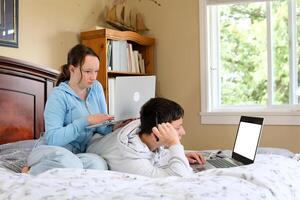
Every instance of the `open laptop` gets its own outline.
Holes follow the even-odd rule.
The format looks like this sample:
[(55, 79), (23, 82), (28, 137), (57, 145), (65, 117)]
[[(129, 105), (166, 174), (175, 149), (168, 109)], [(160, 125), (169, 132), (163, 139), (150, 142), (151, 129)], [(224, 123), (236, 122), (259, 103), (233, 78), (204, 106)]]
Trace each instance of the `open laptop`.
[(139, 118), (139, 114), (141, 106), (147, 101), (151, 98), (155, 97), (155, 90), (156, 76), (121, 76), (123, 77), (110, 78), (108, 83), (109, 95), (109, 114), (115, 116), (114, 120), (108, 121), (101, 123), (93, 125), (88, 126), (87, 128), (94, 128), (106, 125), (109, 125), (119, 123), (122, 121), (129, 119)]
[(191, 165), (195, 172), (207, 169), (216, 168), (224, 168), (233, 167), (237, 166), (250, 164), (254, 162), (261, 135), (263, 124), (263, 118), (245, 116), (241, 116), (238, 128), (234, 145), (232, 152), (231, 158), (226, 158), (217, 154), (215, 154), (214, 158), (210, 159), (210, 158), (206, 160), (206, 165)]

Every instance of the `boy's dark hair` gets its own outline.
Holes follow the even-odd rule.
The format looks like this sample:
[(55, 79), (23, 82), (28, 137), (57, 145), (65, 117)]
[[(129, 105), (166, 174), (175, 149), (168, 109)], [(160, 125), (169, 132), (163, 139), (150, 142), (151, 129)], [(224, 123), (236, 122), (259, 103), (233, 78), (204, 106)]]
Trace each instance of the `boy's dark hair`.
[(79, 67), (81, 72), (82, 65), (84, 64), (85, 58), (88, 55), (97, 57), (100, 60), (96, 53), (90, 48), (86, 46), (81, 44), (77, 44), (68, 52), (67, 63), (61, 66), (61, 72), (58, 77), (56, 84), (57, 86), (62, 82), (70, 80), (70, 77), (69, 66), (72, 65), (75, 67)]
[(177, 103), (171, 100), (166, 99), (164, 98), (159, 97), (155, 98), (152, 98), (145, 103), (142, 107), (140, 111), (140, 118), (141, 124), (140, 128), (142, 133), (150, 134), (152, 132), (152, 128), (156, 126), (161, 123), (170, 122), (177, 120), (183, 117), (184, 115), (184, 111), (182, 107)]

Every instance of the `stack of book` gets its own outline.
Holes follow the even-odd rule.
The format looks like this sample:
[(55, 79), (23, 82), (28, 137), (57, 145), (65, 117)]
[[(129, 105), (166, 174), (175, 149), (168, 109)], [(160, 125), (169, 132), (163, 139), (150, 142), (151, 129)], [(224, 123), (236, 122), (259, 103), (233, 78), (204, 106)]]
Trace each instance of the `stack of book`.
[(107, 63), (108, 71), (127, 72), (134, 73), (138, 73), (145, 74), (145, 63), (141, 53), (136, 50), (133, 49), (132, 44), (131, 44), (124, 40), (108, 40), (107, 43)]

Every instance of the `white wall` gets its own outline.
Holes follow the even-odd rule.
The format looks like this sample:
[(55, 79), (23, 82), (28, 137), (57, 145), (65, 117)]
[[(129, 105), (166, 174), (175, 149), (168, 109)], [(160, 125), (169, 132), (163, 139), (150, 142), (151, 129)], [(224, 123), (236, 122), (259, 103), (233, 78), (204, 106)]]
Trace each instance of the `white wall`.
[[(200, 106), (200, 60), (199, 55), (200, 53), (199, 40), (198, 0), (159, 0), (163, 6), (159, 7), (149, 1), (144, 0), (140, 4), (138, 0), (130, 0), (130, 2), (136, 6), (144, 13), (147, 24), (150, 30), (149, 34), (155, 36), (156, 40), (156, 69), (158, 77), (158, 87), (159, 95), (176, 100), (184, 107), (185, 111), (184, 122), (187, 134), (183, 139), (184, 145), (190, 149), (214, 149), (225, 148), (230, 149), (233, 145), (237, 126), (229, 125), (202, 125), (199, 118)], [(261, 146), (284, 147), (296, 152), (300, 152), (300, 121), (298, 126), (265, 126), (262, 135)]]

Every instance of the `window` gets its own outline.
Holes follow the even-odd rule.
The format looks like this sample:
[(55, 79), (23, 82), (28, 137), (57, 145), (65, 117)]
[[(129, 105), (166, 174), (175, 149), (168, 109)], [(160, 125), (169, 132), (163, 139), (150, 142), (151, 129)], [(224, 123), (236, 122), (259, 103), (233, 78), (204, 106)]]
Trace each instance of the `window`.
[(266, 124), (300, 125), (300, 62), (299, 58), (300, 30), (300, 0), (199, 0), (200, 20), (201, 82), (201, 117), (202, 123), (226, 124), (237, 123), (240, 115), (264, 116)]

